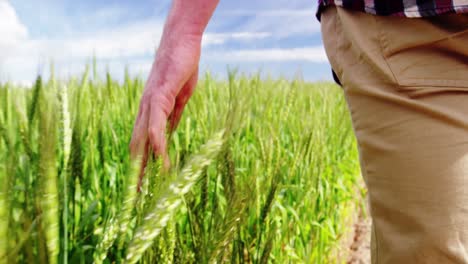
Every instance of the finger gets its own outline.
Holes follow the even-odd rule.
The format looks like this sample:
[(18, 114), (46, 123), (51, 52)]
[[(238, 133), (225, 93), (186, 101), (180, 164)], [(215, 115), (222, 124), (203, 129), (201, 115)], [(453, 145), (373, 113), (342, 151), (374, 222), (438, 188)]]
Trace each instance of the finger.
[(190, 98), (195, 90), (198, 79), (198, 67), (194, 73), (181, 89), (175, 100), (175, 105), (169, 119), (169, 133), (172, 134), (177, 127), (180, 121), (182, 114), (187, 103)]
[(156, 158), (161, 157), (163, 160), (163, 164), (164, 168), (169, 168), (170, 164), (169, 163), (169, 158), (167, 152), (166, 134), (165, 133), (167, 122), (167, 115), (161, 106), (156, 100), (151, 106), (151, 111), (149, 119), (148, 136), (150, 145), (154, 152)]
[(130, 153), (132, 158), (135, 158), (140, 155), (144, 155), (144, 149), (148, 136), (148, 106), (145, 99), (143, 97), (141, 104), (138, 116), (137, 117), (132, 134), (132, 136), (129, 147), (130, 147)]
[(145, 146), (141, 162), (139, 178), (139, 179), (137, 188), (139, 193), (141, 190), (142, 183), (145, 172), (145, 169), (147, 165), (149, 154), (150, 149), (149, 140), (146, 140)]

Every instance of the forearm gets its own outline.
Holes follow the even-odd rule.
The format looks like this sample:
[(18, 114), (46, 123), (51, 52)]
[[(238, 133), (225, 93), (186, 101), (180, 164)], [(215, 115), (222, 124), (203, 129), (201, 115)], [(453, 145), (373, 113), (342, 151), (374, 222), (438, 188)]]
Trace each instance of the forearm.
[(190, 78), (190, 76), (194, 75), (198, 65), (201, 51), (201, 44), (204, 31), (219, 1), (220, 0), (173, 0), (173, 4), (166, 20), (161, 41), (156, 54), (155, 61), (151, 71), (154, 78), (149, 80), (154, 85), (161, 88), (167, 86), (167, 91), (171, 92), (171, 98), (177, 94), (177, 90), (170, 90), (178, 88)]
[(172, 36), (181, 40), (180, 38), (186, 36), (194, 38), (200, 38), (200, 42), (204, 31), (219, 1), (220, 0), (174, 0), (164, 28), (163, 39), (172, 39)]

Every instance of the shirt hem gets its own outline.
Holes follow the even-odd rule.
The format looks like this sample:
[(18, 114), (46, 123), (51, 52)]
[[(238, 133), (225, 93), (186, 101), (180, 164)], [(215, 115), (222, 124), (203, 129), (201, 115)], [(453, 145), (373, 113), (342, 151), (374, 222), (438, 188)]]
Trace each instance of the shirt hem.
[[(446, 14), (455, 13), (468, 13), (468, 5), (460, 5), (456, 6), (444, 6), (440, 7), (423, 9), (411, 10), (408, 11), (404, 10), (387, 14), (378, 14), (375, 7), (369, 6), (364, 6), (364, 10), (349, 9), (374, 15), (385, 16), (392, 16), (414, 18), (418, 18), (429, 17)], [(316, 14), (316, 18), (320, 21), (320, 16), (324, 9), (330, 6), (337, 6), (343, 8), (343, 6), (332, 4), (328, 4), (324, 5), (319, 3)]]

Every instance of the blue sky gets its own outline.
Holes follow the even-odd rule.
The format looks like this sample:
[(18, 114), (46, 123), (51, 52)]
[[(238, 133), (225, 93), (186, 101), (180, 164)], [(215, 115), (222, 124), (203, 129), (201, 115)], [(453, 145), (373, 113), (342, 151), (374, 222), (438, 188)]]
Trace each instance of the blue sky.
[[(171, 4), (171, 0), (103, 0), (99, 1), (85, 0), (13, 0), (0, 0), (0, 68), (0, 80), (32, 81), (37, 73), (48, 74), (50, 60), (54, 61), (55, 71), (60, 77), (65, 78), (82, 72), (86, 63), (95, 54), (98, 61), (99, 71), (104, 72), (107, 68), (115, 77), (122, 76), (126, 65), (131, 73), (146, 76), (150, 68), (154, 52), (158, 45), (165, 17)], [(330, 69), (322, 44), (319, 24), (315, 18), (316, 0), (221, 0), (204, 36), (201, 64), (201, 70), (208, 70), (217, 76), (224, 77), (228, 66), (246, 74), (261, 72), (265, 75), (292, 78), (299, 75), (308, 80), (331, 80)]]

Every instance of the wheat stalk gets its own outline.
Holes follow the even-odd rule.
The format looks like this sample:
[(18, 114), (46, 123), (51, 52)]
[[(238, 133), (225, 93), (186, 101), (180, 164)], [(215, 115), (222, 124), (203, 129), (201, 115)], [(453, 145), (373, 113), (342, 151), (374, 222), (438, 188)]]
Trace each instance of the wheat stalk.
[(39, 126), (41, 138), (39, 146), (39, 152), (40, 156), (39, 161), (39, 174), (42, 179), (42, 196), (40, 200), (44, 215), (42, 223), (45, 234), (49, 263), (53, 264), (57, 263), (57, 261), (59, 250), (59, 240), (58, 199), (57, 180), (56, 159), (56, 152), (55, 150), (57, 137), (56, 133), (57, 129), (55, 121), (55, 103), (52, 96), (49, 96), (49, 102), (46, 102), (46, 94), (42, 93), (40, 96), (40, 103), (41, 107), (40, 111), (40, 121)]
[(214, 137), (201, 147), (199, 154), (192, 157), (186, 164), (182, 170), (178, 173), (176, 177), (162, 193), (159, 197), (155, 206), (145, 217), (135, 233), (134, 237), (129, 246), (127, 251), (126, 262), (132, 264), (138, 262), (145, 251), (150, 247), (154, 240), (159, 234), (182, 204), (183, 200), (181, 196), (185, 195), (192, 187), (196, 182), (205, 167), (211, 163), (220, 150), (223, 143), (223, 132), (219, 132)]
[(7, 198), (8, 194), (8, 180), (6, 167), (2, 169), (0, 166), (0, 181), (1, 185), (0, 190), (0, 264), (7, 264), (7, 258), (6, 258), (8, 251), (8, 236), (9, 214), (9, 207)]
[(111, 218), (106, 225), (105, 231), (100, 230), (95, 232), (103, 232), (104, 234), (100, 242), (97, 246), (93, 256), (95, 264), (99, 264), (103, 262), (107, 255), (108, 249), (112, 246), (118, 235), (118, 223), (116, 219), (115, 218)]
[(119, 244), (119, 249), (121, 250), (125, 241), (125, 235), (129, 226), (137, 197), (138, 176), (142, 159), (136, 159), (131, 165), (129, 170), (126, 188), (124, 198), (123, 206), (119, 213), (117, 218), (111, 218), (106, 225), (105, 230), (98, 230), (95, 233), (100, 233), (103, 231), (103, 236), (100, 242), (97, 246), (93, 256), (95, 264), (103, 263), (109, 249), (120, 235)]
[(63, 167), (62, 176), (63, 198), (63, 206), (62, 204), (63, 216), (62, 218), (63, 222), (63, 264), (67, 264), (68, 260), (68, 176), (67, 178), (68, 170), (68, 162), (71, 150), (72, 134), (70, 115), (68, 104), (67, 86), (64, 85), (60, 90), (61, 106), (62, 114), (63, 136)]
[(71, 122), (69, 109), (68, 104), (67, 86), (63, 86), (60, 90), (60, 94), (62, 101), (62, 105), (63, 129), (63, 148), (64, 164), (64, 168), (66, 168), (68, 164), (68, 160), (70, 155), (72, 136)]
[(119, 232), (120, 238), (119, 245), (119, 249), (123, 249), (123, 243), (125, 242), (127, 230), (130, 228), (130, 221), (132, 217), (132, 212), (133, 212), (138, 195), (138, 187), (139, 175), (141, 163), (141, 158), (137, 158), (131, 165), (127, 186), (125, 191), (124, 198), (123, 206), (119, 214)]

